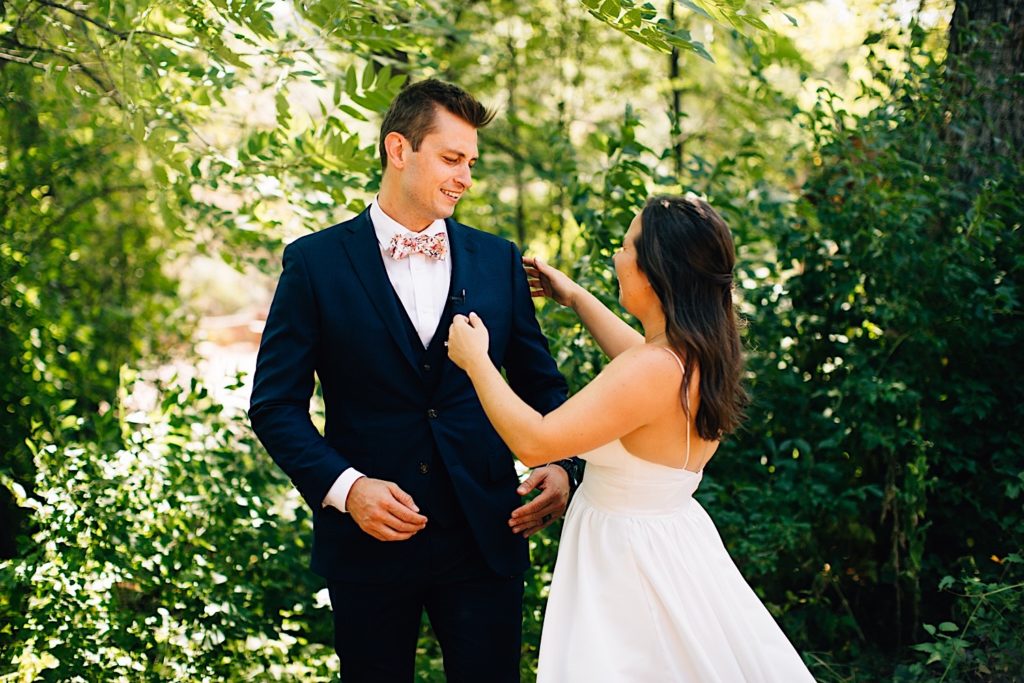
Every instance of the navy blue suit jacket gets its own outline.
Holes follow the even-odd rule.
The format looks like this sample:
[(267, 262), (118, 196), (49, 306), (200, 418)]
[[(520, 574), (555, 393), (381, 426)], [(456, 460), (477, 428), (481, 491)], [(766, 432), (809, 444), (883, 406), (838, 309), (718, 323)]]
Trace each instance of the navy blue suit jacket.
[[(312, 510), (314, 527), (312, 570), (331, 580), (366, 581), (393, 575), (408, 559), (408, 542), (380, 542), (362, 531), (347, 514), (321, 505), (329, 489), (345, 468), (354, 467), (367, 476), (392, 481), (415, 498), (422, 481), (416, 470), (424, 449), (436, 446), (476, 540), (491, 569), (504, 576), (523, 572), (529, 563), (527, 543), (506, 525), (512, 510), (521, 504), (512, 454), (492, 428), (465, 373), (444, 356), (442, 373), (433, 390), (424, 380), (420, 363), (422, 349), (413, 345), (386, 271), (368, 210), (353, 219), (299, 239), (285, 248), (283, 269), (265, 327), (256, 367), (250, 412), (251, 425), (273, 459), (285, 471)], [(478, 312), (489, 329), (491, 361), (502, 368), (516, 393), (543, 414), (564, 402), (567, 389), (537, 322), (519, 252), (513, 242), (446, 220), (452, 263), (451, 290), (454, 313)], [(311, 422), (308, 406), (314, 386), (314, 372), (320, 379), (327, 416), (323, 436)], [(450, 317), (443, 319), (436, 334), (446, 339)]]

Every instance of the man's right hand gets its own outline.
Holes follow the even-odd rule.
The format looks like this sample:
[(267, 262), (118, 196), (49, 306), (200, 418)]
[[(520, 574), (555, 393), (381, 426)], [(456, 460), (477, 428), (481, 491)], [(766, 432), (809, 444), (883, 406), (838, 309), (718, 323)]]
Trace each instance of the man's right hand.
[(426, 526), (427, 518), (419, 513), (419, 509), (410, 495), (405, 492), (395, 483), (361, 476), (351, 487), (346, 502), (346, 509), (362, 530), (380, 541), (398, 541), (407, 540)]

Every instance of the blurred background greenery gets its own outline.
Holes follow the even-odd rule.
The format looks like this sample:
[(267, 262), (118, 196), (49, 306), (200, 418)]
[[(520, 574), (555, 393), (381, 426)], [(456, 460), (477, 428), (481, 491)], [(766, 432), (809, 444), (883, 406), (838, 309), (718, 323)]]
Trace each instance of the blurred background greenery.
[[(747, 426), (722, 446), (698, 493), (741, 569), (822, 681), (1024, 681), (1024, 446), (1021, 385), (1024, 98), (1024, 0), (596, 0), (310, 1), (222, 0), (107, 1), (3, 0), (0, 4), (0, 520), (0, 681), (333, 680), (331, 625), (322, 585), (306, 570), (310, 514), (250, 433), (244, 415), (246, 375), (222, 381), (224, 352), (247, 370), (285, 242), (362, 210), (380, 180), (375, 148), (380, 115), (404, 81), (434, 76), (457, 82), (500, 111), (483, 133), (475, 187), (460, 203), (459, 220), (508, 237), (568, 270), (612, 304), (616, 290), (609, 257), (644, 198), (655, 192), (693, 192), (708, 198), (733, 228), (739, 251), (737, 301), (744, 315), (752, 405)], [(570, 313), (546, 302), (537, 309), (563, 372), (578, 389), (605, 361)], [(528, 578), (523, 673), (531, 681), (558, 528), (533, 539), (534, 568)], [(424, 681), (443, 681), (439, 650), (425, 622), (417, 675)]]

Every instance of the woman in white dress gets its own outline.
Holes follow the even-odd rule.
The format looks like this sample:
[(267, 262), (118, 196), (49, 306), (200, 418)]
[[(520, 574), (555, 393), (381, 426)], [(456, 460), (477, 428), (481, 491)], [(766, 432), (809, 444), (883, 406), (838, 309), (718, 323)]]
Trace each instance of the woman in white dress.
[(742, 352), (731, 294), (734, 247), (730, 232), (715, 210), (699, 199), (656, 196), (632, 222), (614, 259), (622, 306), (644, 326), (642, 336), (564, 274), (536, 259), (524, 259), (533, 292), (572, 307), (611, 361), (594, 380), (555, 411), (543, 416), (517, 397), (488, 357), (488, 331), (479, 316), (457, 316), (449, 332), (449, 356), (468, 373), (490, 422), (517, 457), (530, 468), (576, 454), (587, 461), (585, 477), (572, 502), (564, 524), (542, 633), (538, 679), (539, 683), (736, 683), (744, 681), (813, 682), (801, 658), (732, 562), (710, 517), (692, 496), (721, 438), (739, 424), (746, 397), (741, 385)]

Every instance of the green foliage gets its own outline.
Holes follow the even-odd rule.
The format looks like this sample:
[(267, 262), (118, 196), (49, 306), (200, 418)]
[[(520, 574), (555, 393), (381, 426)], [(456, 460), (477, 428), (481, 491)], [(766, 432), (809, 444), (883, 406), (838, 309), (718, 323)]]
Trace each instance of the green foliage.
[[(94, 9), (27, 1), (6, 3), (0, 38), (6, 55), (0, 63), (4, 102), (3, 265), (4, 373), (3, 496), (14, 497), (25, 538), (4, 572), (13, 601), (6, 603), (0, 661), (23, 674), (52, 664), (51, 679), (81, 667), (99, 679), (143, 673), (158, 678), (231, 677), (292, 662), (306, 674), (324, 667), (321, 650), (290, 647), (282, 612), (224, 600), (234, 581), (220, 583), (192, 565), (192, 545), (179, 542), (185, 519), (205, 520), (213, 537), (233, 538), (236, 506), (205, 508), (195, 489), (222, 492), (205, 466), (187, 483), (183, 471), (148, 462), (141, 451), (123, 444), (116, 413), (119, 368), (140, 362), (159, 363), (190, 331), (165, 266), (192, 251), (218, 253), (230, 261), (265, 261), (283, 235), (332, 223), (340, 207), (357, 211), (378, 180), (374, 146), (366, 143), (367, 122), (382, 110), (413, 67), (420, 76), (439, 66), (433, 52), (450, 48), (454, 27), (418, 3), (308, 3), (298, 8), (303, 21), (278, 33), (267, 3), (130, 3)], [(526, 645), (535, 655), (542, 599), (556, 548), (550, 535), (535, 542), (539, 580), (531, 582)], [(252, 600), (293, 601), (315, 618), (321, 644), (330, 620), (309, 608), (311, 588), (270, 582), (248, 589)], [(189, 498), (174, 522), (150, 524), (140, 507), (163, 495), (177, 502)], [(166, 456), (161, 423), (179, 420), (169, 411), (135, 438)], [(68, 477), (81, 481), (81, 500), (74, 510), (50, 506)], [(145, 635), (146, 619), (200, 635), (199, 642)], [(421, 646), (426, 677), (440, 675), (438, 648), (426, 629)], [(296, 574), (310, 580), (301, 543), (280, 550)], [(245, 654), (242, 633), (265, 634), (274, 653)], [(311, 122), (293, 101), (311, 89), (324, 91)], [(182, 397), (180, 411), (205, 413), (204, 397), (197, 391)], [(569, 151), (569, 141), (541, 127), (547, 137), (534, 147), (540, 157), (548, 140)], [(111, 529), (132, 541), (114, 544), (110, 534), (78, 533), (81, 527)], [(214, 644), (236, 653), (237, 668), (215, 659)], [(123, 477), (108, 482), (110, 453), (119, 453)], [(35, 595), (25, 590), (37, 567), (49, 567)], [(267, 486), (261, 500), (280, 501), (287, 489)], [(207, 615), (205, 605), (227, 605), (231, 610)], [(241, 565), (214, 564), (220, 577)], [(69, 595), (60, 590), (65, 584), (83, 587)], [(42, 639), (41, 628), (65, 635)], [(382, 19), (405, 29), (385, 31)], [(224, 126), (240, 129), (224, 141)], [(267, 108), (272, 116), (245, 119)], [(527, 675), (536, 657), (523, 659)], [(555, 181), (575, 171), (562, 167)], [(240, 552), (253, 539), (239, 537)], [(97, 651), (105, 662), (93, 668)]]
[(1019, 486), (1024, 473), (1020, 384), (997, 379), (1019, 375), (1020, 363), (1013, 344), (1023, 333), (1018, 293), (1021, 283), (1022, 168), (1003, 158), (971, 160), (987, 169), (983, 183), (970, 184), (958, 170), (960, 152), (948, 139), (950, 110), (960, 126), (981, 126), (985, 115), (969, 102), (953, 100), (942, 76), (944, 65), (921, 47), (918, 33), (900, 68), (874, 59), (877, 81), (864, 84), (864, 97), (889, 102), (860, 117), (849, 114), (832, 94), (825, 91), (805, 119), (815, 141), (809, 155), (813, 169), (796, 203), (781, 208), (750, 206), (727, 217), (742, 235), (754, 219), (775, 241), (774, 252), (745, 266), (742, 282), (754, 402), (748, 427), (721, 451), (705, 494), (742, 567), (805, 650), (822, 653), (820, 675), (832, 679), (852, 658), (871, 671), (871, 660), (919, 637), (921, 622), (948, 620), (948, 602), (930, 589), (959, 561), (980, 565), (1024, 548)]
[[(949, 78), (981, 82), (985, 65), (938, 57), (916, 24), (902, 37), (876, 33), (866, 40), (872, 74), (853, 102), (823, 89), (815, 106), (803, 107), (777, 87), (779, 68), (810, 70), (793, 39), (764, 30), (762, 4), (736, 0), (679, 2), (677, 19), (635, 2), (494, 2), (439, 6), (407, 0), (298, 3), (287, 17), (269, 2), (61, 3), (13, 0), (0, 4), (0, 304), (6, 329), (0, 340), (0, 488), (22, 536), (17, 549), (1, 545), (0, 675), (16, 680), (148, 680), (331, 679), (330, 618), (307, 564), (308, 513), (235, 415), (226, 414), (197, 386), (159, 388), (160, 404), (144, 412), (126, 410), (124, 367), (155, 365), (180, 350), (191, 326), (168, 266), (196, 251), (276, 269), (281, 239), (333, 223), (363, 206), (379, 181), (375, 123), (402, 83), (430, 75), (456, 80), (502, 112), (482, 134), (478, 183), (460, 205), (459, 219), (545, 252), (612, 307), (617, 303), (610, 255), (649, 193), (691, 191), (706, 196), (732, 227), (740, 250), (737, 297), (745, 318), (753, 403), (746, 428), (723, 444), (699, 492), (741, 568), (822, 680), (1019, 680), (1024, 475), (1020, 375), (1022, 171), (1017, 161), (962, 150), (970, 132), (991, 124), (978, 98), (965, 100)], [(547, 302), (539, 310), (560, 365), (575, 390), (599, 372), (605, 360), (569, 312)], [(525, 612), (523, 678), (531, 680), (558, 533), (554, 527), (534, 538)], [(418, 679), (443, 681), (440, 650), (425, 621), (419, 645)], [(679, 54), (691, 59), (669, 79)], [(714, 41), (693, 42), (710, 25)]]
[[(280, 245), (282, 204), (324, 226), (335, 206), (352, 204), (343, 193), (377, 182), (374, 151), (349, 130), (354, 115), (383, 108), (405, 79), (366, 54), (347, 49), (344, 66), (359, 77), (351, 87), (337, 88), (321, 105), (321, 123), (295, 131), (287, 88), (327, 89), (310, 37), (375, 23), (381, 15), (366, 8), (316, 6), (315, 17), (326, 26), (302, 24), (278, 37), (270, 27), (269, 3), (117, 3), (87, 11), (68, 5), (23, 0), (0, 5), (0, 236), (0, 303), (6, 330), (0, 341), (0, 468), (22, 481), (31, 481), (33, 466), (24, 439), (41, 429), (53, 435), (66, 401), (74, 398), (83, 414), (114, 402), (120, 366), (143, 359), (159, 364), (171, 350), (180, 354), (190, 332), (190, 312), (179, 304), (171, 268), (194, 252), (217, 253), (230, 262), (266, 261), (264, 248)], [(276, 115), (269, 126), (253, 127), (221, 147), (207, 139), (233, 105), (248, 108), (267, 100)], [(416, 42), (409, 31), (373, 40), (373, 49), (389, 53)], [(0, 557), (11, 555), (10, 529), (0, 531)], [(19, 519), (9, 497), (0, 491), (0, 510)], [(391, 11), (401, 12), (409, 4), (395, 2)]]
[[(949, 598), (933, 588), (957, 564), (983, 567), (1024, 547), (1020, 495), (1024, 470), (1020, 384), (997, 379), (1018, 376), (1021, 365), (1013, 343), (1024, 335), (1020, 320), (1022, 172), (1010, 159), (963, 159), (949, 129), (983, 125), (984, 115), (973, 103), (956, 100), (943, 77), (945, 65), (922, 46), (924, 36), (914, 27), (904, 60), (883, 59), (884, 46), (872, 57), (875, 79), (863, 84), (863, 100), (889, 102), (860, 116), (851, 115), (833, 93), (821, 91), (818, 106), (800, 116), (813, 138), (809, 149), (793, 148), (788, 162), (812, 168), (794, 198), (762, 173), (761, 148), (752, 137), (713, 160), (687, 155), (681, 187), (705, 194), (731, 224), (739, 245), (739, 302), (747, 322), (748, 366), (754, 401), (746, 427), (723, 445), (699, 492), (744, 573), (823, 680), (875, 680), (892, 672), (892, 659), (909, 656), (900, 648), (923, 637), (922, 624), (951, 621)], [(607, 259), (642, 200), (663, 182), (647, 163), (631, 163), (625, 153), (606, 162), (608, 183), (575, 194), (574, 213), (582, 229), (571, 270), (610, 304), (615, 290)], [(562, 368), (576, 389), (600, 369), (602, 360), (569, 312), (546, 305), (542, 313)], [(983, 639), (1009, 646), (1020, 629), (1019, 612), (1004, 608), (1001, 619), (974, 623)], [(976, 185), (961, 167), (966, 163), (985, 169)], [(626, 133), (608, 149), (629, 150), (632, 139)], [(595, 215), (580, 209), (582, 195), (591, 200)], [(953, 652), (959, 643), (943, 640), (934, 646)], [(988, 644), (981, 649), (990, 658), (999, 649)]]
[[(144, 355), (156, 359), (189, 329), (174, 300), (176, 285), (158, 266), (174, 247), (160, 218), (152, 212), (146, 183), (135, 170), (139, 158), (118, 121), (98, 120), (88, 110), (54, 106), (60, 95), (50, 81), (23, 78), (17, 67), (0, 68), (0, 126), (0, 302), (5, 328), (0, 343), (0, 451), (4, 457), (0, 467), (22, 479), (31, 479), (31, 461), (23, 440), (33, 432), (55, 432), (70, 400), (87, 412), (114, 400), (120, 366)], [(0, 511), (14, 516), (8, 497), (0, 492)], [(0, 557), (11, 553), (7, 529), (3, 530)]]
[[(573, 222), (579, 229), (579, 248), (573, 256), (571, 271), (573, 277), (607, 305), (617, 309), (617, 286), (612, 258), (633, 218), (642, 207), (656, 179), (649, 166), (641, 160), (652, 151), (637, 141), (636, 134), (641, 122), (628, 105), (618, 126), (595, 132), (586, 142), (596, 153), (604, 156), (602, 170), (589, 179), (576, 173), (569, 174), (573, 180), (567, 189)], [(600, 371), (604, 363), (603, 353), (589, 336), (574, 313), (551, 302), (546, 302), (541, 309), (541, 318), (550, 335), (555, 336), (552, 351), (561, 371), (567, 376), (572, 391), (578, 390)]]
[[(638, 7), (632, 0), (580, 0), (590, 13), (610, 26), (639, 42), (647, 46), (662, 52), (670, 52), (674, 49), (690, 51), (709, 61), (714, 60), (701, 43), (692, 40), (689, 32), (675, 24), (672, 20), (658, 17), (657, 9), (649, 1)], [(691, 7), (703, 11), (691, 2)]]
[[(703, 44), (692, 39), (690, 32), (670, 18), (659, 17), (658, 9), (650, 2), (638, 3), (633, 0), (579, 0), (589, 13), (615, 29), (646, 46), (665, 53), (678, 50), (691, 52), (709, 61), (715, 61)], [(695, 14), (724, 26), (729, 26), (738, 30), (755, 30), (769, 32), (769, 27), (755, 14), (767, 12), (756, 2), (721, 0), (680, 0), (680, 4)]]
[(953, 611), (955, 620), (943, 622), (937, 625), (924, 624), (924, 630), (932, 640), (913, 646), (927, 658), (898, 670), (895, 681), (955, 681), (996, 680), (1019, 681), (1023, 675), (1019, 666), (1024, 659), (1024, 640), (1019, 621), (1024, 608), (1024, 573), (1021, 566), (1024, 562), (1020, 555), (1012, 554), (1002, 559), (995, 558), (1004, 568), (999, 575), (984, 580), (977, 569), (964, 572), (958, 580), (946, 575), (939, 584), (939, 589), (952, 592), (956, 598)]
[[(128, 409), (123, 402), (101, 415), (82, 416), (66, 413), (56, 444), (49, 433), (32, 443), (36, 473), (31, 492), (5, 474), (1, 482), (15, 494), (18, 504), (31, 512), (32, 535), (23, 539), (21, 557), (0, 563), (0, 676), (10, 673), (17, 680), (87, 680), (216, 681), (264, 679), (331, 680), (330, 613), (316, 595), (320, 587), (308, 570), (303, 547), (309, 535), (309, 513), (284, 476), (266, 457), (240, 415), (226, 413), (195, 380), (187, 386), (156, 386), (159, 403), (150, 410)], [(133, 400), (154, 391), (149, 384), (126, 382), (121, 394), (134, 393)]]

